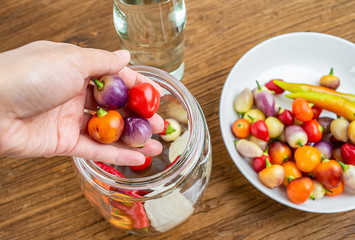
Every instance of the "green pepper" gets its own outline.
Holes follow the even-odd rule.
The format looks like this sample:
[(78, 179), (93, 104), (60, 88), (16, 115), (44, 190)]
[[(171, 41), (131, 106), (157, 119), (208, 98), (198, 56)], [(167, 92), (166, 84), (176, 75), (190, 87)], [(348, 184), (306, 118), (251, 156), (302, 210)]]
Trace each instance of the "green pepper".
[(293, 99), (298, 98), (302, 98), (315, 105), (316, 106), (334, 113), (345, 118), (350, 121), (355, 120), (355, 103), (345, 98), (337, 96), (324, 93), (308, 92), (296, 92), (289, 94), (285, 95), (285, 96)]
[(355, 102), (355, 95), (343, 93), (334, 90), (326, 87), (312, 85), (308, 84), (290, 83), (278, 80), (274, 80), (274, 83), (281, 88), (290, 92), (307, 92), (324, 93), (336, 96), (345, 98), (353, 102)]

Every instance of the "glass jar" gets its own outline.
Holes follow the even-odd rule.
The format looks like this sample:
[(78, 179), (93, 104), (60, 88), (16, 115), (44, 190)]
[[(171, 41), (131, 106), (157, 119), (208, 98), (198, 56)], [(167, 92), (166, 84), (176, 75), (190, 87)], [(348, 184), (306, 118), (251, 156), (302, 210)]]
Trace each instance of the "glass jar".
[(131, 66), (132, 69), (148, 77), (159, 84), (163, 88), (163, 92), (158, 113), (165, 119), (172, 118), (178, 121), (181, 125), (182, 132), (179, 138), (170, 143), (162, 141), (158, 134), (152, 137), (162, 142), (163, 150), (161, 154), (154, 157), (150, 168), (137, 174), (128, 167), (116, 167), (126, 178), (112, 175), (98, 167), (93, 161), (75, 157), (73, 158), (77, 176), (79, 177), (82, 189), (88, 201), (114, 226), (128, 231), (135, 234), (150, 235), (157, 234), (168, 231), (183, 222), (192, 215), (201, 197), (210, 177), (212, 161), (210, 136), (203, 112), (198, 103), (184, 85), (171, 75), (159, 69), (142, 66)]

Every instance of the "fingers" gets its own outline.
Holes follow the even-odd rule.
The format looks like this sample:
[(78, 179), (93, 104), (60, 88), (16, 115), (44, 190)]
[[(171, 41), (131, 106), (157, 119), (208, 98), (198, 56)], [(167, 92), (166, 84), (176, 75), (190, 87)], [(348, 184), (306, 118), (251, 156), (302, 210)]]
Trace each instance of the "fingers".
[(80, 135), (77, 143), (73, 150), (68, 155), (73, 156), (84, 158), (90, 160), (96, 161), (100, 161), (117, 165), (123, 165), (130, 166), (141, 165), (145, 162), (145, 158), (143, 154), (139, 152), (114, 146), (113, 145), (101, 144), (83, 135)]
[(152, 118), (147, 119), (150, 123), (152, 127), (153, 131), (154, 134), (158, 134), (162, 132), (164, 129), (164, 121), (160, 115), (156, 114), (154, 114)]
[(149, 139), (145, 145), (141, 148), (132, 148), (127, 146), (121, 141), (119, 141), (113, 144), (113, 145), (117, 147), (122, 148), (129, 150), (136, 151), (141, 153), (145, 156), (155, 156), (159, 155), (162, 151), (163, 148), (161, 143), (158, 141), (153, 139)]
[(95, 100), (93, 90), (94, 86), (93, 86), (89, 84), (87, 87), (86, 93), (85, 104), (85, 109), (92, 110), (92, 111), (96, 111), (98, 107), (98, 105), (96, 101)]
[(125, 66), (118, 74), (118, 76), (122, 78), (125, 82), (129, 89), (133, 87), (134, 85), (146, 82), (151, 83), (162, 95), (162, 89), (160, 86), (160, 85), (146, 77), (126, 67)]
[(124, 68), (128, 64), (130, 59), (130, 55), (128, 51), (124, 50), (120, 50), (113, 53), (103, 50), (88, 48), (82, 48), (82, 58), (80, 62), (81, 66), (80, 67), (85, 79), (94, 76), (100, 76), (110, 74), (114, 74), (118, 72)]

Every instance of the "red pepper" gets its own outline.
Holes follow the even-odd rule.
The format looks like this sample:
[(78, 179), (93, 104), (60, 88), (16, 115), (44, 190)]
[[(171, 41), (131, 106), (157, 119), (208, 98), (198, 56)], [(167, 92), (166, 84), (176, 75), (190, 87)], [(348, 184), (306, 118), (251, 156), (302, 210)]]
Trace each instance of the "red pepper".
[(277, 117), (285, 126), (289, 126), (294, 124), (294, 117), (291, 111), (288, 111), (290, 110), (280, 108), (279, 112), (277, 116)]
[(341, 155), (343, 159), (346, 164), (350, 164), (355, 165), (355, 146), (351, 144), (347, 143), (341, 147)]
[(178, 155), (173, 162), (170, 163), (164, 170), (168, 168), (174, 164), (180, 157), (182, 155)]
[(152, 157), (150, 156), (145, 156), (145, 161), (142, 165), (134, 166), (129, 166), (131, 170), (136, 171), (140, 171), (144, 170), (150, 166), (152, 159)]
[(271, 80), (267, 83), (265, 85), (270, 91), (274, 91), (275, 94), (280, 94), (284, 92), (284, 89), (283, 89), (274, 83), (275, 80), (280, 81), (284, 81), (280, 79), (274, 79), (272, 80)]
[(157, 111), (159, 107), (160, 103), (160, 94), (159, 92), (152, 84), (148, 83), (144, 83), (136, 85), (129, 90), (128, 97), (127, 105), (130, 110), (139, 115), (145, 118), (151, 118)]
[(302, 125), (303, 130), (306, 132), (308, 138), (308, 142), (316, 142), (320, 141), (323, 135), (323, 127), (314, 119), (311, 120), (306, 122), (305, 121)]
[(103, 170), (113, 175), (119, 176), (120, 177), (125, 178), (124, 175), (114, 168), (101, 162), (95, 161), (94, 162), (95, 164)]
[(170, 122), (166, 120), (164, 120), (164, 128), (162, 132), (158, 134), (162, 135), (166, 135), (170, 134), (175, 131), (177, 130), (172, 127)]
[(254, 121), (256, 120), (252, 117), (248, 115), (249, 118), (253, 121), (250, 127), (250, 131), (252, 135), (260, 139), (265, 141), (269, 141), (269, 134), (266, 123), (262, 120)]
[(257, 173), (266, 168), (266, 161), (267, 159), (270, 163), (271, 161), (270, 157), (268, 153), (268, 147), (263, 154), (264, 155), (258, 156), (260, 157), (255, 157), (253, 160), (253, 167), (255, 171)]
[(323, 109), (319, 107), (316, 106), (312, 106), (313, 115), (313, 119), (318, 119)]
[[(122, 210), (117, 212), (121, 214), (127, 216), (133, 220), (133, 224), (132, 227), (135, 228), (140, 229), (145, 228), (150, 226), (150, 224), (143, 205), (142, 202), (123, 201), (111, 200), (111, 205), (116, 208)], [(126, 191), (127, 195), (132, 196), (137, 198), (141, 198), (142, 197), (134, 192), (136, 191)], [(118, 195), (126, 196), (125, 194), (119, 193), (115, 193), (116, 197)]]

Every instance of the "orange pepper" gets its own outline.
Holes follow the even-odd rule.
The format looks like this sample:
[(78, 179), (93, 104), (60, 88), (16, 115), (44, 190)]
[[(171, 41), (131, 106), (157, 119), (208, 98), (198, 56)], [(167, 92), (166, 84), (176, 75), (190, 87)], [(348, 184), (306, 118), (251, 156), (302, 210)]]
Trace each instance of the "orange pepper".
[(328, 196), (336, 196), (341, 194), (344, 190), (344, 184), (342, 180), (339, 185), (337, 186), (339, 187), (333, 188), (329, 188), (325, 187), (326, 191), (327, 190), (325, 194)]
[(290, 181), (291, 181), (294, 179), (296, 179), (302, 177), (302, 173), (301, 172), (297, 167), (295, 163), (296, 162), (288, 161), (284, 163), (283, 162), (282, 166), (284, 169), (285, 173), (285, 177), (283, 183), (283, 185), (287, 187)]

